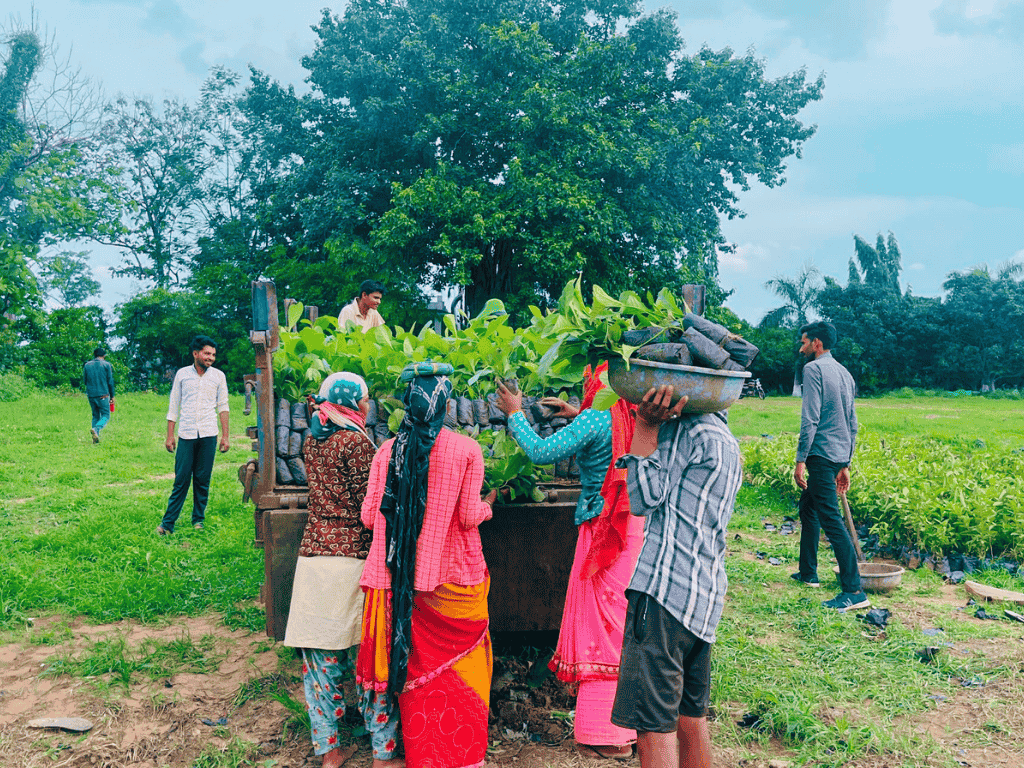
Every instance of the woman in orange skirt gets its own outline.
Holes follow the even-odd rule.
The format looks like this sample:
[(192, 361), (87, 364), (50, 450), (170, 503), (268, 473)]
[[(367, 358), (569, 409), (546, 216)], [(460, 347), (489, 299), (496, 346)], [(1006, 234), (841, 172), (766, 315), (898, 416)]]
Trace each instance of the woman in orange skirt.
[[(473, 439), (441, 428), (452, 386), (446, 375), (454, 369), (444, 364), (424, 363), (408, 366), (401, 376), (408, 384), (404, 398), (406, 413), (396, 437), (384, 443), (374, 459), (360, 519), (375, 534), (361, 583), (366, 593), (362, 637), (357, 665), (357, 682), (362, 690), (363, 712), (381, 724), (400, 718), (406, 764), (412, 768), (469, 768), (482, 765), (486, 757), (488, 708), (492, 665), (487, 606), (489, 577), (481, 548), (478, 525), (491, 517), (492, 492), (485, 501), (480, 498), (484, 472), (481, 449)], [(397, 756), (397, 744), (374, 745), (374, 768), (388, 766)]]

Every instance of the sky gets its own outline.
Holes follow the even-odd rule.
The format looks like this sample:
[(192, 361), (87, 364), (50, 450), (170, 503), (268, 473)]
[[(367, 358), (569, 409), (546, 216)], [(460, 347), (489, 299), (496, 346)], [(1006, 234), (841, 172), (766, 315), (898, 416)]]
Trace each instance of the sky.
[[(903, 258), (902, 284), (918, 296), (939, 296), (950, 271), (1024, 260), (1024, 83), (1019, 68), (1024, 55), (1024, 0), (646, 0), (645, 9), (674, 9), (689, 54), (703, 46), (752, 53), (764, 61), (769, 78), (806, 68), (809, 78), (825, 73), (824, 97), (801, 112), (802, 121), (817, 125), (817, 133), (804, 144), (801, 158), (789, 158), (785, 185), (770, 189), (755, 183), (738, 197), (744, 218), (723, 222), (724, 236), (736, 249), (720, 257), (720, 281), (732, 293), (726, 305), (753, 324), (782, 301), (763, 286), (775, 276), (792, 277), (809, 265), (845, 284), (855, 234), (873, 243), (879, 233), (896, 235)], [(280, 82), (305, 90), (301, 57), (313, 50), (315, 25), (327, 0), (205, 0), (7, 0), (8, 21), (35, 17), (82, 72), (102, 84), (105, 94), (194, 99), (211, 66), (222, 65), (245, 74), (250, 63)], [(91, 250), (92, 268), (104, 287), (100, 302), (110, 308), (142, 287), (110, 276), (109, 267), (121, 259), (116, 251), (82, 243)]]

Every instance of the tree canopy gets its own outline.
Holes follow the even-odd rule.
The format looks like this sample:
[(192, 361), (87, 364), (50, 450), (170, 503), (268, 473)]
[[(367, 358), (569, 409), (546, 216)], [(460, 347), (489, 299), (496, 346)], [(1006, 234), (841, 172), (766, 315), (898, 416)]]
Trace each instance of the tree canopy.
[(754, 56), (704, 49), (687, 57), (672, 13), (641, 14), (639, 3), (520, 1), (500, 3), (354, 0), (337, 16), (324, 12), (315, 49), (304, 61), (314, 93), (302, 99), (257, 74), (247, 99), (270, 164), (284, 171), (268, 191), (275, 222), (291, 255), (312, 264), (332, 258), (343, 267), (383, 264), (397, 282), (446, 290), (464, 288), (470, 313), (498, 295), (514, 310), (558, 296), (562, 286), (578, 272), (616, 291), (629, 286), (642, 290), (699, 281), (717, 289), (716, 249), (724, 246), (719, 217), (740, 215), (737, 194), (754, 178), (769, 186), (783, 182), (785, 163), (814, 132), (795, 117), (806, 104), (821, 97), (823, 79), (808, 80), (804, 70), (772, 81)]

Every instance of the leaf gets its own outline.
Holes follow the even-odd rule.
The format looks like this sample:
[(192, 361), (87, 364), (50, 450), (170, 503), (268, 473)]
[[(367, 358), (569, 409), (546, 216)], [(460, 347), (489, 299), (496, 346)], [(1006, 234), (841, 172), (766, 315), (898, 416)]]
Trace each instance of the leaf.
[(288, 329), (296, 327), (304, 312), (304, 306), (301, 302), (297, 302), (289, 306), (287, 320), (287, 325)]
[(397, 433), (405, 414), (404, 408), (396, 408), (390, 415), (388, 418), (388, 427), (390, 432)]
[(598, 392), (594, 397), (592, 408), (597, 411), (607, 411), (619, 401), (620, 397), (610, 387), (606, 387)]

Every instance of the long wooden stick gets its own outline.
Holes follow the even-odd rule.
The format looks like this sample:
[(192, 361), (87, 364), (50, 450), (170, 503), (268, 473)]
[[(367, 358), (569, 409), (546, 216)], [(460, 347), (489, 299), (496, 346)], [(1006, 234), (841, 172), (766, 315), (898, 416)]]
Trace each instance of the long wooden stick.
[(841, 502), (843, 507), (846, 524), (857, 556), (858, 562), (865, 562), (865, 558), (861, 549), (857, 532), (854, 525), (850, 508), (845, 493), (840, 495)]

